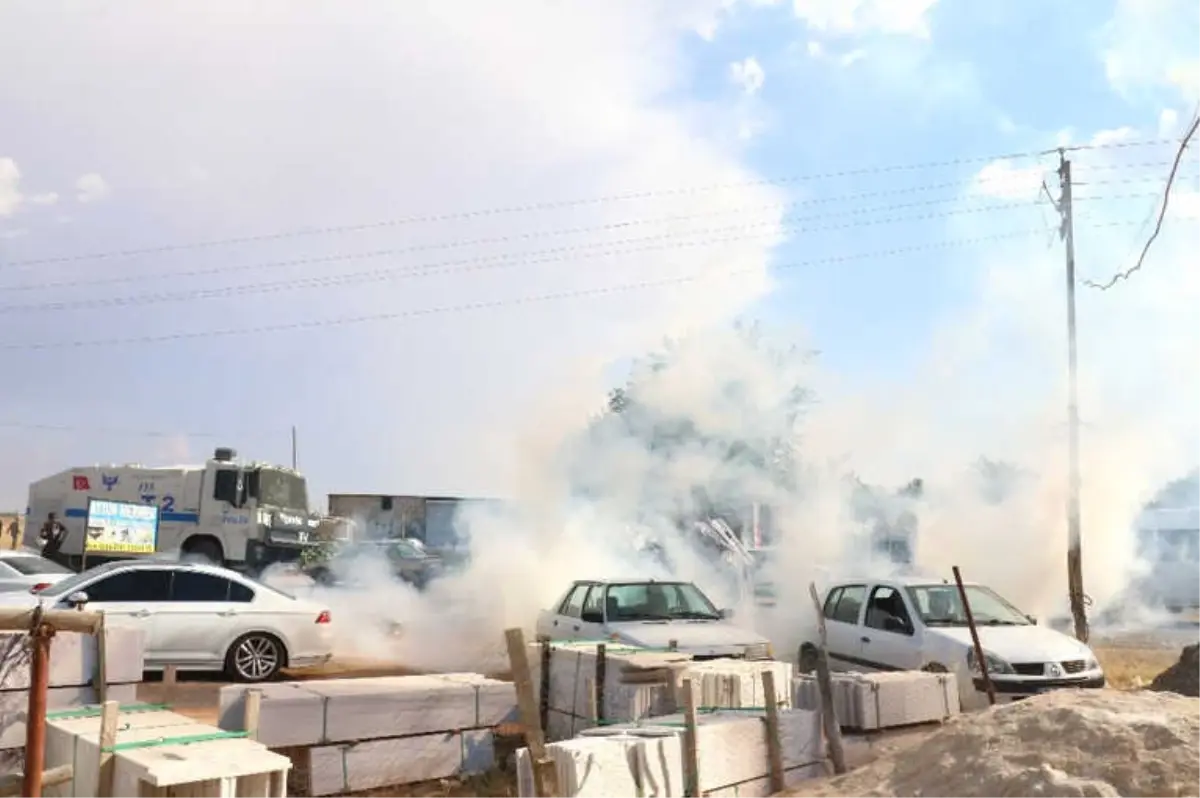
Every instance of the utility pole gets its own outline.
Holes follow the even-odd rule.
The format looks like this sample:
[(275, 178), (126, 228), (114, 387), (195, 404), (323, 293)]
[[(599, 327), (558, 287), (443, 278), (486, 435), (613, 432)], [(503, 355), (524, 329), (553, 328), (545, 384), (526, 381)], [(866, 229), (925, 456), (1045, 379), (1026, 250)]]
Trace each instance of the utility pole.
[(1061, 217), (1060, 236), (1065, 243), (1066, 267), (1068, 353), (1068, 498), (1067, 502), (1068, 546), (1067, 569), (1069, 598), (1074, 624), (1075, 637), (1083, 642), (1087, 642), (1089, 635), (1082, 570), (1080, 489), (1081, 485), (1079, 444), (1080, 426), (1078, 399), (1075, 251), (1074, 245), (1071, 166), (1064, 149), (1059, 149), (1059, 164), (1060, 197), (1056, 205)]
[(291, 465), (293, 470), (297, 470), (298, 461), (297, 446), (297, 430), (294, 424), (291, 428)]

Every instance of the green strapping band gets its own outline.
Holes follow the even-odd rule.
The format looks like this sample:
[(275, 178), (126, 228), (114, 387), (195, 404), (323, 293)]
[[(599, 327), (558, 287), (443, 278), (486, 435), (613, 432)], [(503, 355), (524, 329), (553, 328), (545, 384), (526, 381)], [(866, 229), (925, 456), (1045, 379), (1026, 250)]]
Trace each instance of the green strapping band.
[(733, 712), (765, 712), (767, 708), (765, 706), (761, 707), (731, 707), (709, 706), (697, 707), (697, 713)]
[(184, 745), (230, 739), (242, 739), (248, 737), (248, 731), (227, 731), (207, 734), (160, 738), (151, 740), (123, 742), (101, 749), (106, 753), (112, 753), (121, 751), (175, 745)]
[[(82, 708), (53, 711), (46, 714), (48, 720), (77, 719), (91, 717), (98, 717), (102, 715), (103, 709), (101, 705), (90, 705)], [(131, 704), (118, 705), (119, 712), (126, 713), (135, 713), (168, 710), (169, 706), (165, 704), (135, 703)]]

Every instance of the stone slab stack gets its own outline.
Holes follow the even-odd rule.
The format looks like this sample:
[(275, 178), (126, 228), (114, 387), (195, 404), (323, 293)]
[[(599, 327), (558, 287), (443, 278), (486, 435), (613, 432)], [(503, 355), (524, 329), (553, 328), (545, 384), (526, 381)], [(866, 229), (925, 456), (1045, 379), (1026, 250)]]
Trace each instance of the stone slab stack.
[[(555, 762), (562, 796), (682, 796), (684, 792), (683, 715), (650, 718), (642, 722), (590, 729), (575, 738), (547, 745), (547, 753)], [(698, 785), (701, 796), (764, 796), (770, 794), (765, 712), (717, 710), (700, 714), (697, 719)], [(785, 782), (788, 787), (825, 773), (823, 740), (818, 713), (804, 710), (780, 710), (779, 720)], [(527, 748), (517, 752), (518, 795), (533, 796), (532, 764)]]
[[(690, 677), (700, 707), (746, 708), (763, 706), (761, 672), (774, 670), (781, 706), (790, 707), (793, 667), (788, 663), (769, 660), (751, 661), (736, 659), (695, 660), (689, 655), (677, 652), (654, 651), (618, 644), (606, 644), (603, 659), (598, 654), (598, 642), (548, 643), (549, 673), (546, 707), (546, 735), (548, 740), (565, 740), (592, 726), (631, 721), (674, 713), (682, 707), (682, 683)], [(544, 680), (542, 643), (531, 644), (528, 654), (534, 686), (540, 701)]]
[(308, 794), (322, 796), (483, 772), (494, 764), (493, 734), (496, 726), (516, 719), (514, 685), (474, 673), (321, 680), (269, 684), (251, 687), (236, 685), (221, 688), (219, 723), (222, 729), (239, 729), (243, 722), (245, 696), (249, 688), (262, 691), (258, 738), (265, 745), (303, 758)]
[[(0, 760), (10, 767), (20, 759), (25, 739), (25, 724), (30, 674), (28, 636), (21, 633), (0, 633)], [(51, 641), (49, 686), (47, 702), (50, 711), (98, 703), (99, 695), (93, 683), (97, 672), (97, 649), (95, 636), (64, 632), (56, 635)], [(143, 679), (145, 633), (139, 629), (114, 625), (106, 628), (106, 673), (108, 684), (107, 699), (125, 703), (135, 703), (138, 683)]]
[[(896, 671), (875, 673), (841, 672), (832, 674), (834, 713), (843, 729), (870, 731), (945, 720), (961, 712), (957, 680), (953, 674), (918, 671)], [(814, 710), (820, 707), (819, 687), (815, 676), (802, 674), (793, 681), (793, 706)]]
[[(167, 710), (123, 711), (118, 717), (116, 740), (111, 751), (113, 763), (113, 795), (185, 795), (260, 798), (281, 798), (286, 794), (287, 772), (291, 766), (289, 758), (271, 752), (261, 743), (224, 734), (216, 728)], [(99, 780), (101, 712), (99, 708), (74, 712), (51, 713), (46, 723), (46, 768), (69, 764), (73, 766), (72, 778), (63, 784), (43, 789), (46, 796), (98, 796)]]

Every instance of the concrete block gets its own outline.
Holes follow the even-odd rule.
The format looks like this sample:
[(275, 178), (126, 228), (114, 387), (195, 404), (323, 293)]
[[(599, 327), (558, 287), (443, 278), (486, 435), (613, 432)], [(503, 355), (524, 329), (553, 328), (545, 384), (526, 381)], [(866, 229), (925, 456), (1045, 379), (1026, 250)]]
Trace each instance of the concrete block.
[(271, 748), (279, 748), (316, 745), (324, 740), (325, 709), (324, 698), (305, 689), (307, 683), (291, 682), (256, 685), (228, 685), (219, 690), (218, 725), (222, 730), (237, 731), (244, 729), (245, 695), (249, 689), (262, 691), (258, 740)]
[[(28, 690), (8, 690), (0, 693), (0, 750), (23, 747), (25, 743)], [(47, 692), (47, 706), (50, 711), (81, 707), (97, 703), (96, 691), (90, 686), (78, 687), (51, 687)], [(137, 684), (118, 684), (109, 686), (108, 698), (123, 704), (131, 704), (137, 702)]]
[(494, 760), (493, 736), (490, 730), (474, 730), (463, 732), (445, 732), (408, 737), (373, 740), (359, 743), (318, 746), (310, 750), (309, 786), (312, 796), (323, 796), (483, 772), (492, 767)]
[[(153, 711), (121, 714), (118, 726), (117, 744), (156, 742), (153, 746), (130, 748), (114, 752), (114, 795), (142, 795), (141, 782), (160, 787), (173, 786), (173, 794), (208, 795), (266, 795), (274, 773), (276, 783), (282, 783), (291, 764), (286, 758), (270, 752), (262, 744), (244, 739), (224, 739), (196, 742), (195, 737), (214, 734), (219, 730), (172, 712)], [(75, 768), (72, 780), (60, 786), (46, 789), (44, 795), (82, 796), (97, 795), (100, 716), (48, 721), (46, 733), (46, 768), (69, 763)]]
[[(71, 633), (55, 635), (51, 643), (49, 686), (54, 687), (71, 687), (91, 684), (96, 670), (96, 641), (94, 636)], [(110, 684), (140, 682), (144, 671), (144, 650), (145, 632), (139, 628), (111, 625), (106, 628), (107, 678)], [(27, 636), (17, 633), (0, 633), (0, 691), (23, 690), (29, 688), (29, 652), (26, 644)]]
[[(891, 672), (867, 673), (850, 672), (833, 674), (833, 692), (834, 714), (841, 726), (856, 730), (875, 730), (944, 720), (961, 712), (957, 680), (953, 674), (916, 671)], [(795, 706), (815, 709), (820, 706), (819, 690), (814, 676), (802, 675), (793, 682), (793, 701)]]
[(472, 686), (476, 694), (476, 715), (473, 728), (492, 728), (501, 724), (516, 721), (518, 716), (515, 688), (513, 683), (492, 679), (477, 673), (454, 673), (450, 674), (437, 674), (436, 678), (455, 683), (460, 683)]
[(698, 707), (729, 708), (763, 707), (766, 703), (762, 683), (762, 673), (769, 670), (774, 673), (778, 701), (783, 708), (792, 707), (792, 690), (788, 689), (792, 682), (795, 667), (790, 663), (770, 660), (751, 661), (732, 659), (718, 659), (690, 663), (676, 672), (675, 681), (677, 694), (676, 707), (683, 707), (682, 681), (685, 677), (691, 679)]
[[(558, 780), (558, 794), (567, 798), (606, 798), (610, 796), (639, 796), (644, 794), (639, 787), (639, 763), (642, 757), (643, 740), (632, 736), (616, 734), (603, 737), (577, 738), (555, 743), (547, 747), (547, 755), (554, 761)], [(527, 749), (521, 749), (517, 756), (518, 778), (518, 795), (534, 796), (532, 765)]]

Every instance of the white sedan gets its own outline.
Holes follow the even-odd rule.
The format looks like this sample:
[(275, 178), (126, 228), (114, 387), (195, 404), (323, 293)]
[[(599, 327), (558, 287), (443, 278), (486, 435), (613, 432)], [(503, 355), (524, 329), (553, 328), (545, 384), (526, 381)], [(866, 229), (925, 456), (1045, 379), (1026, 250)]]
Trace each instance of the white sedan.
[[(886, 580), (856, 580), (837, 583), (826, 592), (823, 611), (827, 632), (827, 651), (833, 668), (846, 670), (922, 670), (956, 673), (964, 707), (979, 707), (983, 701), (984, 684), (957, 585), (917, 578)], [(1076, 639), (1037, 624), (990, 588), (966, 583), (965, 589), (997, 699), (1007, 701), (1062, 687), (1101, 688), (1106, 678), (1091, 648)], [(815, 665), (816, 646), (808, 641), (799, 647), (799, 670), (810, 672)]]
[(0, 550), (0, 593), (15, 591), (24, 592), (41, 590), (72, 575), (73, 571), (55, 562), (42, 557), (39, 552), (29, 549)]
[(553, 608), (542, 612), (537, 621), (537, 635), (557, 640), (592, 640), (617, 642), (645, 648), (678, 650), (699, 659), (722, 658), (771, 659), (772, 653), (769, 640), (753, 631), (739, 627), (729, 621), (730, 611), (717, 609), (699, 588), (688, 582), (645, 580), (584, 580), (574, 582)]
[(213, 565), (152, 560), (128, 560), (103, 564), (33, 593), (0, 594), (0, 604), (73, 608), (85, 605), (88, 610), (103, 612), (109, 623), (141, 627), (146, 633), (145, 654), (147, 670), (158, 670), (171, 663), (181, 670), (224, 671), (233, 681), (260, 682), (273, 678), (283, 667), (305, 667), (328, 661), (332, 655), (331, 615), (327, 607), (295, 597), (231, 571)]

